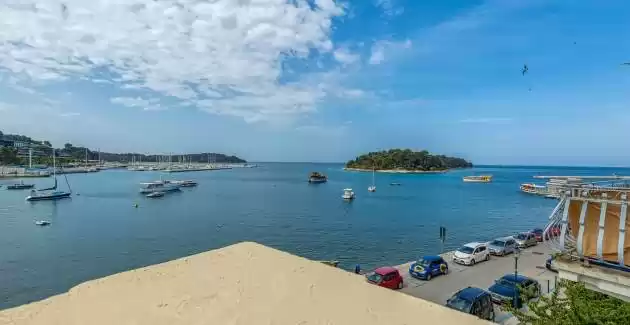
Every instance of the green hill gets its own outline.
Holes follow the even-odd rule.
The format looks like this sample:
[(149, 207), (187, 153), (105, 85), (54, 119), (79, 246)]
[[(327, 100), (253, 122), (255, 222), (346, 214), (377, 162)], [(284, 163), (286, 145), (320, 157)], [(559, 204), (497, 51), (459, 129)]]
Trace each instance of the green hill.
[(445, 155), (434, 155), (425, 150), (421, 151), (413, 151), (409, 149), (391, 149), (387, 151), (372, 152), (360, 156), (353, 160), (348, 161), (344, 167), (354, 169), (398, 170), (421, 171), (442, 171), (455, 168), (468, 168), (474, 165), (462, 158), (443, 156)]

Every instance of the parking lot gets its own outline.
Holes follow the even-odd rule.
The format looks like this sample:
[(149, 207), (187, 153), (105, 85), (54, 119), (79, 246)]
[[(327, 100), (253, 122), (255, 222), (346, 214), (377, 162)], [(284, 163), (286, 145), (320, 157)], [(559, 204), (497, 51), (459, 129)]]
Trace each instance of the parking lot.
[[(473, 266), (460, 265), (453, 262), (451, 257), (452, 251), (441, 255), (449, 263), (449, 274), (435, 277), (429, 281), (415, 279), (409, 275), (408, 270), (411, 262), (397, 266), (404, 278), (404, 287), (401, 292), (420, 298), (444, 305), (447, 299), (460, 289), (470, 286), (486, 289), (493, 284), (494, 280), (506, 274), (514, 274), (515, 260), (512, 255), (501, 257), (492, 256), (489, 261), (479, 263)], [(543, 294), (555, 288), (556, 274), (545, 269), (545, 262), (551, 252), (545, 244), (539, 243), (537, 246), (523, 249), (518, 260), (518, 273), (535, 279), (539, 281)], [(515, 319), (495, 306), (496, 322), (503, 324), (516, 324)]]

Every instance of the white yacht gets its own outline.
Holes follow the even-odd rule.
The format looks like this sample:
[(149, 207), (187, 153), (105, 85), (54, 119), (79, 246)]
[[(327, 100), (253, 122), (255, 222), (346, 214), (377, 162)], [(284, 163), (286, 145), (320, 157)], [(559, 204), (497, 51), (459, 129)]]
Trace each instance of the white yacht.
[(166, 192), (179, 191), (181, 185), (167, 181), (160, 180), (160, 181), (149, 182), (141, 183), (140, 193), (147, 194), (157, 192)]
[(355, 199), (355, 194), (351, 188), (348, 188), (344, 189), (344, 194), (343, 192), (342, 198), (345, 200), (351, 200)]

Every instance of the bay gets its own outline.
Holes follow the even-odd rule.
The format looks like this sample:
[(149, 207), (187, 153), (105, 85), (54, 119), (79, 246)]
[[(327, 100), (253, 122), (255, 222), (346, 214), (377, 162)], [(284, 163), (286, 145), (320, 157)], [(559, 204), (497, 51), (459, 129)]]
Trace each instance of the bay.
[[(556, 201), (519, 193), (519, 184), (533, 181), (532, 175), (628, 175), (629, 169), (601, 168), (522, 167), (482, 167), (439, 174), (376, 174), (376, 193), (368, 193), (372, 173), (344, 172), (341, 164), (265, 163), (258, 168), (237, 168), (230, 170), (169, 174), (162, 177), (198, 180), (199, 186), (157, 199), (148, 199), (138, 193), (139, 182), (160, 179), (160, 172), (132, 172), (124, 170), (112, 170), (95, 173), (67, 175), (74, 192), (73, 198), (54, 202), (25, 202), (26, 192), (0, 189), (0, 309), (15, 306), (63, 292), (84, 281), (205, 251), (243, 241), (254, 241), (315, 260), (339, 260), (343, 268), (352, 269), (358, 262), (364, 269), (403, 263), (422, 255), (440, 253), (439, 226), (447, 227), (446, 251), (470, 241), (483, 241), (544, 225)], [(473, 174), (493, 174), (493, 183), (462, 183), (462, 177)], [(308, 185), (307, 178), (311, 171), (323, 172), (329, 176), (328, 183)], [(358, 197), (352, 202), (345, 202), (340, 198), (345, 187), (353, 188)], [(36, 227), (33, 221), (43, 219), (53, 222), (50, 227)], [(39, 187), (47, 186), (53, 179), (32, 179)]]

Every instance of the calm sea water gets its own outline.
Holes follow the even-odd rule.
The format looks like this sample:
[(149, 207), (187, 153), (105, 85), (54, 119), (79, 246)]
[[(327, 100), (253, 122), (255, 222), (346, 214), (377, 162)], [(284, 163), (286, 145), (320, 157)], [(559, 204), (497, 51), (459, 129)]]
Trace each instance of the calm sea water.
[[(560, 174), (591, 175), (630, 174), (630, 170), (581, 168), (488, 167), (429, 175), (400, 175), (376, 174), (377, 192), (368, 194), (367, 188), (371, 182), (371, 173), (345, 172), (336, 164), (292, 164), (270, 163), (258, 168), (172, 174), (165, 177), (197, 180), (201, 185), (158, 199), (147, 199), (138, 194), (138, 182), (160, 179), (157, 172), (104, 171), (99, 173), (67, 175), (75, 194), (71, 199), (54, 202), (24, 202), (27, 192), (0, 190), (0, 310), (62, 292), (83, 281), (220, 247), (242, 241), (254, 241), (313, 259), (340, 259), (342, 267), (350, 269), (358, 262), (365, 268), (403, 263), (423, 254), (440, 253), (439, 226), (447, 227), (447, 250), (472, 240), (486, 240), (543, 225), (555, 204), (552, 200), (521, 194), (518, 190), (519, 183), (532, 181), (531, 176)], [(488, 184), (462, 183), (462, 175), (493, 173), (495, 182)], [(309, 185), (306, 181), (309, 171), (322, 171), (330, 177), (327, 184)], [(353, 187), (358, 198), (350, 204), (341, 200), (342, 188)], [(33, 221), (42, 219), (52, 220), (50, 227), (36, 227)], [(42, 187), (51, 183), (51, 179), (32, 180)], [(402, 186), (388, 186), (396, 181)]]

